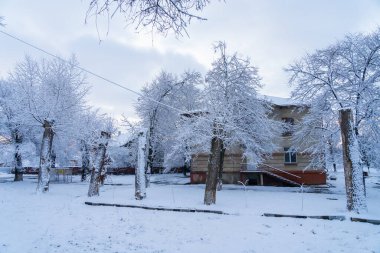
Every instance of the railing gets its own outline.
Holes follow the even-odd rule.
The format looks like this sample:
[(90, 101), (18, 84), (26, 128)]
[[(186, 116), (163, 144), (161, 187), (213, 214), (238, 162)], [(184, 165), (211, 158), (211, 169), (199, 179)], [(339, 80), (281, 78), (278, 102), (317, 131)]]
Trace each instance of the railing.
[(269, 167), (271, 169), (276, 170), (291, 176), (301, 179), (301, 177), (296, 175), (284, 170), (279, 169), (269, 165), (265, 164), (259, 164), (267, 167)]
[(246, 170), (249, 171), (256, 171), (260, 172), (265, 173), (272, 176), (277, 178), (285, 182), (287, 182), (294, 185), (301, 186), (301, 184), (285, 177), (281, 176), (278, 172), (280, 172), (296, 178), (301, 179), (303, 178), (299, 176), (291, 173), (287, 171), (280, 169), (274, 167), (266, 164), (260, 164), (259, 166), (254, 169), (256, 170)]

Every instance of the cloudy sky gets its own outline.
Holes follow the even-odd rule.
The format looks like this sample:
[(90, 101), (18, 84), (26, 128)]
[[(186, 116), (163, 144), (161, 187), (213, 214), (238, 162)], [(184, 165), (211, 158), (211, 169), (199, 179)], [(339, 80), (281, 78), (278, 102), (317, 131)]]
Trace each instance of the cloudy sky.
[[(74, 53), (83, 67), (134, 90), (139, 91), (143, 85), (149, 82), (162, 70), (177, 73), (190, 69), (206, 73), (214, 59), (212, 44), (219, 40), (225, 41), (229, 52), (238, 52), (242, 55), (250, 58), (253, 64), (258, 67), (264, 87), (261, 93), (268, 95), (284, 97), (289, 96), (290, 89), (287, 84), (288, 76), (282, 69), (307, 53), (326, 46), (342, 38), (346, 33), (371, 32), (380, 25), (380, 0), (239, 0), (213, 1), (201, 14), (207, 21), (193, 21), (188, 30), (190, 36), (177, 39), (171, 33), (166, 37), (151, 34), (148, 30), (137, 32), (131, 27), (126, 28), (122, 18), (118, 17), (111, 20), (107, 36), (107, 21), (100, 18), (97, 29), (92, 18), (85, 25), (85, 18), (89, 0), (0, 0), (0, 15), (5, 17), (6, 27), (1, 29), (66, 59)], [(89, 75), (87, 80), (92, 87), (88, 100), (90, 104), (118, 118), (123, 114), (132, 119), (136, 118), (133, 107), (137, 96)], [(5, 78), (18, 61), (22, 60), (25, 54), (37, 57), (49, 57), (35, 50), (5, 36), (0, 33), (0, 77)]]

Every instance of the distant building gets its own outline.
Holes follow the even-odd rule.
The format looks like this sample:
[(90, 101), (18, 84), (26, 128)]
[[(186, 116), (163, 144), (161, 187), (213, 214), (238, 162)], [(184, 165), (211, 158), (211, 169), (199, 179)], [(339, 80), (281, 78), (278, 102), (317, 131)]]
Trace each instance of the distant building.
[[(271, 97), (265, 97), (272, 103), (273, 109), (272, 116), (274, 119), (288, 123), (290, 127), (279, 136), (275, 137), (279, 148), (271, 156), (258, 166), (252, 166), (248, 160), (242, 158), (242, 151), (238, 149), (234, 150), (226, 150), (223, 167), (223, 183), (235, 184), (239, 181), (244, 182), (248, 181), (249, 185), (273, 185), (294, 186), (303, 184), (306, 185), (315, 185), (326, 184), (326, 177), (325, 168), (311, 168), (305, 169), (309, 166), (311, 159), (310, 155), (293, 152), (289, 149), (292, 145), (291, 138), (294, 133), (291, 126), (300, 122), (308, 110), (308, 106), (298, 104), (290, 99)], [(205, 183), (209, 154), (197, 154), (192, 156), (191, 167), (191, 183)]]

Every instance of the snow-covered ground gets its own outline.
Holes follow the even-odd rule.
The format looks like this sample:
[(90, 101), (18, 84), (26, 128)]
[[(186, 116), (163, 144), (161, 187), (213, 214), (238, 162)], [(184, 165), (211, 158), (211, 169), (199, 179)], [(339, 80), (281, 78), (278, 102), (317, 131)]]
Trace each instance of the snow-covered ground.
[[(315, 190), (307, 187), (302, 194), (300, 188), (266, 187), (248, 187), (245, 192), (242, 186), (225, 185), (223, 190), (217, 193), (217, 204), (210, 207), (203, 206), (204, 185), (184, 185), (190, 180), (178, 174), (152, 176), (152, 185), (147, 190), (147, 199), (140, 201), (134, 200), (134, 176), (110, 176), (105, 186), (101, 188), (99, 197), (87, 198), (88, 184), (79, 182), (79, 177), (74, 177), (74, 182), (70, 184), (51, 184), (50, 192), (46, 194), (36, 194), (36, 176), (26, 176), (24, 182), (12, 182), (12, 176), (2, 172), (0, 178), (0, 253), (103, 252), (148, 252), (245, 252), (380, 252), (380, 225), (352, 222), (347, 219), (343, 221), (332, 221), (312, 219), (277, 218), (262, 217), (263, 213), (303, 214), (308, 215), (344, 215), (350, 218), (351, 214), (345, 212), (345, 200), (342, 175), (338, 175), (338, 181), (332, 181), (334, 187)], [(231, 215), (158, 211), (119, 207), (87, 206), (84, 201), (139, 205), (173, 207), (183, 207), (220, 210)], [(375, 175), (367, 180), (368, 212), (359, 216), (380, 220), (380, 177)]]

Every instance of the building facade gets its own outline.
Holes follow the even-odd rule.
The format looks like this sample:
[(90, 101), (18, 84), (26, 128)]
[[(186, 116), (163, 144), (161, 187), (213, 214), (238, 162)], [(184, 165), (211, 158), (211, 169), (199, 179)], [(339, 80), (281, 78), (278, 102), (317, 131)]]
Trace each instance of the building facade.
[[(291, 151), (292, 143), (293, 128), (292, 126), (299, 123), (308, 110), (306, 106), (298, 104), (289, 99), (275, 98), (268, 98), (272, 104), (273, 108), (271, 117), (279, 121), (284, 122), (288, 126), (284, 132), (275, 138), (278, 148), (271, 156), (266, 159), (259, 166), (252, 166), (250, 162), (242, 156), (242, 152), (238, 150), (231, 151), (227, 150), (225, 154), (223, 166), (223, 183), (234, 184), (241, 182), (245, 182), (251, 185), (269, 185), (288, 186), (311, 185), (319, 185), (326, 184), (326, 175), (325, 168), (310, 168), (311, 157), (307, 154), (296, 153)], [(205, 183), (209, 156), (206, 154), (198, 154), (192, 156), (191, 167), (191, 183)]]

